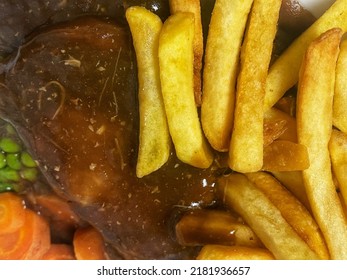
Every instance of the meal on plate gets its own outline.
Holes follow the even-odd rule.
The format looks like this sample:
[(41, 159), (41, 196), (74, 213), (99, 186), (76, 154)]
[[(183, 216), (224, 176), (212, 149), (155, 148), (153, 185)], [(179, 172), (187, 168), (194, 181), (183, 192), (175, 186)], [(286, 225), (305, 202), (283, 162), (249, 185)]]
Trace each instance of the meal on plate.
[(297, 0), (123, 0), (32, 1), (1, 0), (0, 8), (0, 259), (247, 259), (347, 259), (347, 58), (347, 43), (343, 36), (347, 29), (347, 0), (337, 0), (321, 16), (314, 16), (300, 5)]

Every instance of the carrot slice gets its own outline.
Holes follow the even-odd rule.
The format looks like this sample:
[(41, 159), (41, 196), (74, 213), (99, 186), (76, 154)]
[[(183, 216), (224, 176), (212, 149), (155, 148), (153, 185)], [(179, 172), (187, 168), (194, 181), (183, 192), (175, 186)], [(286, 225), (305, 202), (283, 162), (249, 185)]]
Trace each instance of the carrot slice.
[(0, 234), (10, 233), (15, 231), (19, 229), (24, 223), (25, 216), (24, 205), (22, 198), (20, 196), (10, 192), (0, 193)]
[(42, 256), (42, 260), (74, 260), (76, 259), (75, 256), (73, 249), (74, 248), (70, 245), (64, 244), (51, 244), (51, 245), (48, 251)]
[(24, 223), (21, 228), (14, 232), (0, 235), (0, 259), (10, 260), (25, 259), (40, 259), (45, 252), (49, 250), (50, 244), (50, 230), (47, 221), (40, 216), (36, 213), (31, 210), (27, 209), (25, 211), (25, 218)]
[(48, 220), (50, 225), (52, 242), (58, 244), (62, 243), (64, 244), (68, 244), (72, 243), (74, 233), (76, 229), (83, 223), (77, 215), (73, 211), (70, 204), (66, 201), (59, 197), (53, 194), (42, 194), (34, 197), (34, 202), (39, 210)]
[(42, 207), (44, 212), (54, 220), (59, 221), (64, 221), (69, 224), (77, 226), (79, 222), (79, 218), (78, 217), (73, 211), (68, 203), (55, 195), (51, 194), (46, 194), (42, 195), (39, 195), (35, 197), (36, 203)]
[(102, 260), (107, 259), (107, 254), (106, 254), (104, 241), (102, 236), (95, 228), (91, 227), (85, 228), (78, 228), (75, 233), (73, 242), (76, 259), (81, 260)]

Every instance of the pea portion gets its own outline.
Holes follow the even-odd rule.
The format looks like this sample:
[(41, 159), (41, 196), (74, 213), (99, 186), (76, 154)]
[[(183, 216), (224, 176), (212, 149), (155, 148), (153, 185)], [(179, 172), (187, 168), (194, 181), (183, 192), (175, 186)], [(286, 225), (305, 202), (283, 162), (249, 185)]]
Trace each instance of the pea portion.
[(29, 153), (24, 151), (24, 152), (21, 153), (21, 161), (24, 166), (29, 167), (36, 167), (37, 165), (36, 163)]
[(7, 166), (7, 167), (0, 169), (0, 182), (8, 182), (10, 181), (19, 182), (21, 178), (19, 173), (18, 171), (11, 168)]
[(23, 150), (22, 145), (16, 134), (16, 132), (12, 125), (6, 123), (0, 119), (0, 192), (12, 191), (19, 192), (24, 190), (27, 185), (36, 181), (38, 176), (37, 164), (30, 154), (26, 151)]
[(15, 153), (13, 154), (11, 153), (6, 155), (6, 159), (7, 165), (11, 168), (15, 170), (20, 170), (22, 166), (21, 160), (20, 158), (20, 154)]
[(0, 152), (0, 169), (5, 167), (7, 164), (6, 155), (2, 152)]
[(12, 139), (10, 138), (5, 137), (5, 138), (0, 139), (0, 149), (5, 152), (8, 153), (17, 153), (21, 151), (21, 146)]
[(26, 168), (20, 171), (22, 172), (20, 174), (23, 179), (33, 182), (36, 181), (38, 173), (38, 170), (35, 168)]

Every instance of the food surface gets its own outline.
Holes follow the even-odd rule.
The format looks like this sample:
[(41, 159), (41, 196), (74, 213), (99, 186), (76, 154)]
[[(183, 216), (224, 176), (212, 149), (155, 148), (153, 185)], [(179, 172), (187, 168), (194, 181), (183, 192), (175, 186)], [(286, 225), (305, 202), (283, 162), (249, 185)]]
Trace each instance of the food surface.
[[(237, 107), (238, 124), (246, 120), (249, 125), (238, 125), (238, 133), (246, 139), (257, 115), (257, 126), (260, 132), (249, 148), (229, 146), (230, 138), (236, 137), (229, 110), (216, 112), (204, 101), (204, 81), (222, 83), (224, 79), (214, 72), (223, 62), (223, 53), (215, 54), (221, 25), (228, 26), (229, 17), (223, 11), (223, 1), (201, 0), (200, 7), (184, 0), (51, 1), (46, 5), (41, 1), (22, 1), (2, 0), (0, 4), (0, 116), (2, 123), (0, 137), (0, 155), (6, 159), (6, 170), (15, 170), (20, 176), (18, 183), (0, 176), (0, 220), (7, 228), (0, 235), (0, 259), (268, 259), (344, 259), (347, 251), (344, 238), (347, 233), (343, 195), (347, 193), (343, 182), (347, 155), (347, 135), (332, 126), (333, 102), (333, 83), (326, 104), (331, 110), (320, 113), (326, 128), (318, 140), (309, 138), (314, 112), (306, 105), (315, 97), (298, 95), (309, 89), (297, 89), (297, 78), (285, 92), (270, 92), (270, 101), (261, 106), (271, 83), (276, 83), (284, 77), (275, 69), (288, 69), (288, 55), (295, 58), (295, 65), (301, 65), (300, 56), (335, 29), (340, 35), (335, 41), (334, 61), (328, 56), (329, 41), (320, 53), (333, 69), (338, 59), (338, 45), (346, 28), (347, 0), (337, 0), (335, 6), (318, 20), (294, 1), (273, 1), (272, 15), (265, 24), (262, 13), (269, 13), (267, 1), (258, 0), (248, 1), (242, 20), (234, 25), (239, 31), (232, 66), (222, 74), (233, 72), (233, 81), (223, 98), (217, 99), (212, 89), (209, 93), (209, 102), (225, 109), (233, 98)], [(313, 166), (311, 146), (317, 143), (324, 149), (326, 162), (323, 169), (331, 172), (329, 154), (336, 177), (329, 178), (332, 207), (324, 208), (316, 197), (320, 198), (306, 174), (317, 179)], [(305, 87), (307, 78), (310, 82), (324, 73), (324, 66), (309, 68), (304, 59), (301, 72), (294, 67), (291, 75), (299, 78), (299, 85)], [(223, 117), (220, 134), (222, 139), (210, 129), (209, 121), (202, 123), (203, 110), (211, 114), (211, 108), (215, 118)], [(250, 173), (233, 168), (243, 160), (253, 164), (255, 144), (261, 155), (256, 168)], [(211, 59), (205, 73), (204, 50), (209, 50), (209, 58), (220, 55), (219, 60)], [(338, 216), (331, 229), (324, 228), (332, 212)], [(247, 95), (246, 101), (237, 100), (241, 82)], [(346, 110), (338, 103), (340, 120), (346, 117)], [(339, 79), (343, 82), (343, 59), (341, 55)], [(309, 141), (303, 141), (302, 123), (307, 123), (305, 132)], [(331, 235), (337, 228), (342, 235), (334, 241)], [(155, 149), (160, 137), (164, 138), (161, 149)], [(209, 25), (214, 6), (216, 12), (213, 24)], [(321, 84), (315, 83), (314, 92), (320, 92)], [(203, 31), (203, 49), (201, 39), (194, 41), (194, 36), (201, 36)], [(344, 101), (344, 92), (341, 86), (339, 99)], [(18, 146), (16, 151), (9, 149), (14, 142)], [(229, 160), (237, 152), (238, 159)], [(214, 73), (221, 80), (211, 79)], [(334, 69), (328, 73), (334, 78)], [(213, 133), (207, 138), (206, 131)]]
[(168, 223), (173, 206), (188, 207), (192, 203), (206, 205), (212, 203), (213, 183), (213, 173), (203, 170), (190, 168), (179, 162), (172, 156), (169, 163), (158, 174), (139, 180), (135, 173), (138, 139), (138, 118), (136, 94), (136, 71), (129, 36), (124, 29), (107, 22), (92, 18), (85, 18), (40, 33), (21, 49), (20, 54), (10, 71), (6, 75), (2, 92), (2, 115), (14, 125), (31, 153), (39, 161), (42, 172), (55, 191), (72, 203), (73, 208), (80, 217), (97, 227), (124, 258), (187, 258), (190, 250), (184, 250), (171, 239)]

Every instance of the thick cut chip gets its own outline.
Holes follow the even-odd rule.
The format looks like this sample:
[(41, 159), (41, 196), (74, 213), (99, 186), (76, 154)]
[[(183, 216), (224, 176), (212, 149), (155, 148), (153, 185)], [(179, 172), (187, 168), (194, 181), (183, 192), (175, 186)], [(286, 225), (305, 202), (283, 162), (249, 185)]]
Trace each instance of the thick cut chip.
[(132, 35), (137, 60), (139, 89), (138, 95), (139, 101), (140, 129), (139, 138), (139, 149), (136, 170), (137, 177), (142, 177), (149, 174), (158, 169), (167, 161), (170, 153), (170, 138), (164, 105), (162, 98), (159, 70), (158, 50), (159, 40), (159, 36), (162, 26), (162, 22), (158, 16), (142, 7), (129, 7), (126, 12), (126, 17), (129, 24)]
[(216, 0), (210, 22), (206, 45), (203, 76), (203, 90), (201, 112), (201, 120), (204, 132), (212, 147), (219, 151), (227, 151), (229, 148), (233, 120), (235, 96), (235, 88), (238, 70), (240, 50), (248, 16), (253, 0), (246, 0), (244, 1)]
[[(212, 245), (205, 245), (201, 250), (197, 258), (199, 260), (274, 260), (274, 257), (269, 250), (261, 248), (256, 248), (240, 246), (234, 246)], [(244, 270), (244, 275), (246, 272)]]
[(294, 171), (278, 172), (274, 172), (274, 171), (270, 173), (277, 178), (277, 180), (281, 182), (281, 184), (285, 186), (288, 190), (298, 198), (300, 202), (304, 204), (307, 209), (310, 209), (310, 205), (307, 197), (305, 188), (301, 171)]
[(308, 150), (310, 161), (310, 167), (303, 171), (303, 178), (306, 191), (314, 216), (324, 235), (332, 259), (347, 259), (347, 223), (337, 194), (335, 188), (332, 176), (330, 157), (328, 146), (332, 129), (332, 111), (335, 77), (335, 70), (339, 49), (340, 40), (343, 33), (341, 29), (335, 28), (324, 33), (310, 44), (304, 57), (299, 79), (297, 103), (297, 114), (298, 142), (306, 146)]
[(271, 144), (275, 139), (282, 140), (287, 140), (293, 142), (297, 142), (297, 129), (296, 122), (295, 118), (284, 112), (276, 108), (272, 108), (264, 113), (264, 146)]
[(249, 173), (246, 175), (249, 180), (256, 185), (256, 187), (262, 191), (266, 196), (279, 210), (286, 221), (292, 226), (295, 231), (308, 245), (321, 259), (329, 259), (329, 254), (322, 234), (315, 220), (306, 208), (301, 204), (297, 198), (293, 195), (271, 175), (265, 172), (258, 172), (254, 173)]
[(263, 192), (256, 187), (253, 183), (249, 181), (245, 175), (235, 173), (219, 180), (219, 188), (225, 204), (240, 214), (241, 216), (257, 235), (263, 243), (272, 253), (276, 259), (319, 259), (318, 255), (311, 249), (308, 245), (294, 230), (282, 215), (280, 210), (270, 201)]
[(269, 171), (296, 171), (303, 170), (308, 168), (310, 164), (307, 150), (306, 146), (289, 141), (283, 140), (277, 140), (272, 143), (264, 148), (264, 157), (262, 170)]
[(213, 154), (204, 136), (202, 131), (194, 98), (193, 73), (193, 60), (194, 16), (192, 13), (179, 12), (169, 17), (165, 22), (162, 29), (159, 40), (159, 54), (160, 76), (163, 98), (170, 132), (175, 148), (177, 156), (180, 160), (195, 167), (206, 168), (210, 166), (213, 160)]
[(258, 171), (262, 168), (263, 162), (263, 122), (264, 118), (263, 103), (265, 91), (265, 84), (272, 53), (273, 43), (277, 30), (277, 24), (282, 1), (278, 0), (255, 0), (251, 11), (248, 28), (245, 37), (241, 52), (241, 66), (240, 73), (238, 77), (234, 118), (234, 124), (231, 139), (229, 153), (229, 165), (231, 169), (240, 172), (251, 172)]
[(339, 188), (344, 200), (347, 206), (347, 135), (342, 132), (337, 130), (333, 130), (329, 144), (329, 148), (331, 159), (334, 174), (338, 183)]
[(200, 0), (170, 0), (169, 2), (170, 6), (170, 10), (172, 14), (179, 12), (190, 12), (194, 14), (194, 39), (193, 43), (194, 57), (194, 93), (196, 105), (199, 106), (201, 105), (201, 95), (202, 85), (201, 78), (203, 51), (204, 53), (203, 47), (204, 49), (203, 42), (203, 36), (201, 16), (201, 11)]
[(176, 232), (176, 236), (179, 243), (184, 246), (198, 246), (210, 244), (228, 245), (229, 246), (234, 245), (252, 247), (263, 247), (262, 243), (249, 226), (244, 224), (240, 218), (240, 217), (232, 215), (226, 211), (216, 210), (194, 210), (187, 213), (180, 219), (175, 228)]
[(345, 133), (347, 133), (347, 40), (343, 40), (340, 46), (340, 51), (337, 63), (336, 74), (336, 80), (334, 97), (333, 104), (333, 125)]
[(264, 110), (266, 111), (272, 107), (284, 94), (288, 90), (296, 84), (298, 80), (298, 75), (303, 56), (309, 44), (322, 33), (332, 28), (338, 27), (347, 32), (347, 0), (336, 0), (336, 2), (313, 24), (289, 46), (287, 50), (278, 58), (270, 68), (266, 83), (266, 90), (264, 104)]

